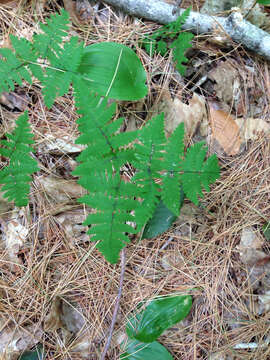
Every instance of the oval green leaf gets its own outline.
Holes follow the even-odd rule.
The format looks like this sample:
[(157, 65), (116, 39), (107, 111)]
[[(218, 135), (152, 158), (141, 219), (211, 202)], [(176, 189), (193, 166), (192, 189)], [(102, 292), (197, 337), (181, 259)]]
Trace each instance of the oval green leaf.
[[(163, 233), (168, 230), (175, 221), (177, 217), (173, 212), (166, 207), (162, 200), (161, 200), (157, 206), (152, 217), (147, 223), (145, 227), (143, 232), (142, 239), (150, 239), (155, 237)], [(180, 208), (182, 207), (184, 200), (184, 193), (181, 186), (180, 197)]]
[(263, 233), (267, 241), (270, 241), (270, 222), (269, 222), (265, 224), (264, 223), (263, 229)]
[(173, 358), (166, 348), (159, 343), (157, 342), (153, 342), (149, 344), (143, 343), (134, 339), (129, 339), (124, 349), (125, 353), (120, 355), (120, 359), (133, 360), (173, 360)]
[(78, 69), (79, 73), (83, 74), (85, 78), (89, 79), (89, 88), (103, 96), (107, 96), (110, 98), (122, 100), (137, 100), (142, 98), (147, 94), (148, 90), (145, 84), (146, 80), (146, 73), (138, 57), (131, 49), (124, 45), (113, 42), (105, 42), (95, 44), (85, 47), (81, 63)]
[(19, 360), (40, 360), (44, 359), (44, 349), (42, 345), (40, 343), (38, 346), (37, 344), (36, 350), (30, 351), (25, 351), (19, 358)]
[(257, 0), (257, 4), (258, 3), (262, 5), (270, 5), (270, 0)]
[(190, 311), (192, 304), (192, 298), (189, 294), (180, 296), (166, 297), (154, 299), (143, 311), (139, 312), (136, 316), (129, 320), (129, 322), (126, 328), (127, 335), (132, 339), (133, 338), (146, 343), (155, 341), (164, 331), (185, 318)]

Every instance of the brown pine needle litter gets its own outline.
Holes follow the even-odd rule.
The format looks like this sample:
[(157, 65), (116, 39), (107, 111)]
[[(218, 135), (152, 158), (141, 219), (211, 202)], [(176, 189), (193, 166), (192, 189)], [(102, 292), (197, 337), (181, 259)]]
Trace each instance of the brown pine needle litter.
[[(159, 340), (171, 353), (174, 359), (194, 360), (199, 359), (255, 359), (266, 360), (270, 358), (270, 350), (268, 346), (270, 313), (266, 307), (261, 313), (259, 296), (270, 289), (270, 280), (266, 281), (270, 268), (270, 247), (262, 234), (262, 227), (270, 218), (270, 141), (263, 134), (255, 140), (246, 143), (242, 152), (233, 157), (220, 156), (221, 176), (202, 201), (200, 207), (190, 206), (189, 202), (185, 202), (183, 213), (172, 228), (158, 238), (147, 240), (132, 239), (126, 250), (126, 268), (121, 300), (111, 345), (106, 359), (118, 359), (121, 352), (119, 344), (125, 339), (125, 325), (128, 318), (139, 302), (161, 295), (188, 293), (193, 295), (193, 309), (186, 319), (164, 333)], [(57, 99), (51, 110), (45, 108), (38, 82), (34, 82), (31, 86), (25, 85), (22, 92), (27, 98), (32, 128), (35, 135), (37, 151), (36, 155), (41, 170), (34, 178), (29, 208), (19, 213), (19, 220), (28, 231), (28, 236), (16, 254), (18, 263), (13, 264), (3, 236), (1, 240), (0, 265), (1, 272), (0, 291), (0, 330), (10, 329), (19, 333), (23, 340), (37, 337), (44, 347), (47, 359), (99, 359), (107, 339), (119, 287), (120, 265), (110, 266), (95, 249), (95, 245), (87, 240), (82, 218), (89, 210), (76, 203), (76, 196), (67, 191), (58, 198), (53, 197), (41, 180), (46, 176), (51, 176), (57, 182), (75, 182), (70, 173), (75, 167), (74, 155), (69, 153), (55, 154), (46, 150), (43, 145), (58, 138), (67, 137), (70, 141), (77, 136), (76, 116), (72, 94)], [(116, 41), (132, 47), (140, 58), (148, 74), (149, 96), (138, 103), (120, 102), (118, 109), (119, 114), (125, 117), (127, 129), (131, 118), (137, 128), (144, 125), (148, 112), (166, 86), (174, 97), (180, 89), (187, 98), (191, 96), (175, 72), (170, 62), (157, 55), (151, 58), (138, 45), (143, 35), (158, 28), (157, 24), (132, 18), (103, 5), (88, 24), (73, 26), (70, 31), (88, 44), (103, 41)], [(38, 28), (36, 24), (63, 6), (62, 1), (21, 1), (11, 6), (0, 7), (1, 46), (9, 47), (9, 34), (30, 38)], [(251, 265), (242, 257), (239, 245), (243, 229), (252, 227), (262, 241), (265, 258)], [(269, 122), (269, 78), (267, 62), (249, 59), (249, 63), (256, 71), (259, 87), (264, 90), (264, 119)], [(1, 105), (0, 136), (11, 129), (19, 113), (18, 109), (11, 111), (9, 106)], [(193, 40), (197, 47), (210, 52), (213, 65), (231, 54), (223, 53), (201, 36)], [(74, 217), (78, 215), (76, 233), (82, 241), (71, 237), (68, 231), (68, 221), (60, 221), (60, 215)], [(12, 221), (12, 206), (5, 205), (0, 208), (1, 226), (6, 226), (6, 221)], [(23, 348), (18, 345), (18, 352), (10, 355), (7, 347), (3, 359), (17, 359)], [(238, 58), (247, 54), (239, 47), (234, 55)], [(0, 351), (3, 343), (0, 332)], [(68, 312), (73, 314), (68, 323)], [(248, 96), (244, 106), (249, 107)], [(191, 2), (183, 2), (186, 8)], [(253, 348), (244, 345), (257, 344)], [(197, 9), (198, 1), (192, 5)]]

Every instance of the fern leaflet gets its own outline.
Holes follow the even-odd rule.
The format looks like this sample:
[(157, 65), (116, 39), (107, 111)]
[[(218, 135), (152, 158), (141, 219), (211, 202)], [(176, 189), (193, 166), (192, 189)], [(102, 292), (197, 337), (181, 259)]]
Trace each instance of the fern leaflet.
[[(173, 50), (173, 59), (176, 63), (176, 67), (179, 72), (184, 76), (185, 68), (182, 64), (183, 62), (187, 62), (187, 58), (184, 56), (185, 50), (192, 46), (191, 41), (194, 35), (188, 32), (181, 33), (181, 28), (190, 14), (190, 8), (188, 8), (179, 16), (177, 20), (170, 23), (162, 27), (157, 30), (152, 34), (150, 36), (146, 36), (142, 44), (142, 45), (151, 57), (155, 53), (159, 53), (163, 56), (166, 56), (170, 48), (174, 49)], [(168, 41), (172, 42), (170, 45)]]
[(33, 135), (30, 131), (30, 127), (28, 123), (28, 114), (26, 112), (18, 118), (16, 122), (16, 126), (12, 134), (6, 134), (7, 139), (0, 142), (3, 148), (0, 148), (0, 154), (9, 159), (9, 165), (0, 171), (0, 183), (5, 185), (0, 189), (5, 192), (4, 195), (9, 201), (15, 200), (15, 206), (25, 206), (28, 202), (28, 196), (30, 189), (29, 183), (31, 180), (31, 174), (39, 170), (36, 161), (28, 154), (35, 149), (29, 146), (29, 145), (34, 143), (33, 139)]
[(120, 250), (125, 246), (129, 239), (125, 232), (133, 233), (138, 232), (125, 222), (134, 221), (134, 217), (130, 214), (132, 210), (136, 209), (138, 202), (133, 197), (140, 194), (135, 184), (129, 183), (124, 183), (121, 179), (119, 170), (122, 165), (133, 158), (133, 154), (131, 150), (120, 150), (119, 147), (128, 144), (136, 138), (137, 132), (125, 133), (126, 134), (117, 133), (124, 119), (118, 119), (113, 122), (111, 121), (116, 109), (114, 103), (108, 107), (106, 99), (92, 95), (90, 98), (85, 95), (89, 92), (85, 82), (75, 81), (74, 86), (76, 105), (78, 109), (78, 113), (83, 115), (77, 122), (78, 128), (81, 133), (76, 142), (87, 146), (76, 159), (80, 163), (72, 174), (81, 178), (77, 181), (90, 193), (78, 200), (95, 209), (95, 214), (89, 214), (85, 222), (86, 225), (92, 225), (87, 234), (92, 235), (91, 241), (99, 240), (97, 247), (104, 255), (109, 262), (113, 263), (117, 262)]
[(180, 123), (168, 140), (164, 157), (164, 166), (166, 170), (162, 177), (162, 189), (161, 198), (164, 204), (177, 216), (179, 215), (180, 184), (180, 176), (181, 166), (184, 156), (184, 123)]
[(218, 161), (215, 154), (208, 158), (206, 162), (204, 162), (205, 157), (207, 152), (204, 141), (199, 143), (197, 143), (188, 149), (186, 156), (182, 164), (182, 170), (181, 181), (183, 186), (183, 190), (185, 194), (194, 204), (198, 205), (198, 195), (203, 197), (202, 188), (209, 192), (210, 190), (209, 185), (215, 182), (219, 177), (219, 170)]

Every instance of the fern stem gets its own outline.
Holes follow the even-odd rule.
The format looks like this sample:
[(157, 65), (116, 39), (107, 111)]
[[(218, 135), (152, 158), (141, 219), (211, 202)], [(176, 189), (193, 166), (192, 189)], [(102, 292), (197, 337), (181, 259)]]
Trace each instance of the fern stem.
[(121, 260), (121, 271), (120, 275), (119, 288), (113, 313), (112, 321), (110, 326), (109, 335), (105, 346), (101, 356), (100, 360), (105, 360), (105, 357), (108, 350), (110, 346), (112, 338), (114, 328), (118, 312), (120, 303), (120, 301), (122, 294), (123, 285), (125, 269), (126, 259), (126, 252), (125, 248), (123, 249), (122, 249), (120, 254)]

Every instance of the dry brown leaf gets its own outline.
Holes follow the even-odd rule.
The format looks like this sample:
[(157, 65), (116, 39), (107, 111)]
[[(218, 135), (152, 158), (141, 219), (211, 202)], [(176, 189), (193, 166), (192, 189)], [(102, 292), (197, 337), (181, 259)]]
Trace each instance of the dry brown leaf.
[(0, 96), (0, 103), (8, 107), (13, 110), (16, 108), (22, 111), (26, 110), (28, 103), (27, 95), (25, 94), (20, 94), (22, 95), (17, 94), (14, 92), (6, 93), (8, 92), (3, 92)]
[(48, 153), (57, 155), (70, 154), (81, 152), (85, 147), (84, 145), (76, 144), (75, 145), (75, 141), (76, 137), (71, 135), (70, 136), (58, 134), (53, 134), (45, 133), (44, 135), (44, 139), (38, 146), (38, 151), (41, 153)]
[(223, 149), (227, 155), (235, 155), (239, 152), (241, 144), (241, 140), (239, 134), (240, 131), (238, 126), (234, 119), (227, 113), (221, 110), (217, 110), (214, 104), (209, 103), (209, 112), (210, 124), (212, 133), (211, 140), (216, 140)]
[(235, 120), (235, 121), (239, 127), (240, 131), (240, 135), (242, 142), (243, 142), (256, 139), (259, 135), (259, 133), (263, 133), (266, 137), (270, 138), (270, 124), (265, 121), (263, 119), (257, 118), (259, 119), (252, 118), (243, 119), (245, 118), (239, 118)]
[(61, 328), (63, 337), (63, 345), (68, 343), (72, 336), (77, 336), (72, 342), (72, 346), (70, 350), (75, 353), (79, 353), (81, 357), (85, 358), (89, 358), (90, 354), (93, 353), (93, 348), (94, 342), (89, 331), (87, 322), (86, 318), (82, 315), (82, 309), (76, 304), (72, 304), (61, 298), (57, 296), (53, 300), (51, 309), (45, 321), (45, 331), (55, 331)]
[(28, 229), (21, 224), (20, 218), (20, 214), (18, 210), (14, 210), (13, 212), (9, 214), (9, 218), (5, 221), (3, 220), (1, 224), (3, 229), (2, 238), (5, 244), (5, 247), (7, 251), (8, 256), (11, 262), (18, 264), (22, 262), (19, 260), (18, 254), (23, 245), (24, 245), (28, 235)]
[[(200, 96), (195, 93), (193, 94), (193, 98), (190, 100), (188, 105), (184, 103), (176, 97), (177, 98), (172, 99), (169, 90), (164, 90), (160, 96), (159, 102), (153, 107), (152, 111), (152, 116), (162, 112), (164, 113), (165, 123), (165, 132), (168, 137), (176, 128), (180, 123), (184, 122), (185, 126), (185, 134), (186, 138), (191, 139), (199, 127), (202, 128), (206, 121), (207, 123), (207, 117), (205, 100)], [(201, 136), (206, 136), (205, 132), (203, 135)]]
[(72, 20), (75, 24), (80, 24), (89, 23), (91, 20), (93, 16), (93, 9), (90, 4), (88, 0), (78, 0), (74, 2), (75, 1), (69, 0), (64, 0), (64, 5), (65, 9), (69, 14)]
[[(216, 95), (223, 104), (223, 102), (231, 107), (232, 103), (236, 110), (243, 99), (241, 99), (242, 95), (241, 86), (242, 83), (239, 72), (239, 67), (237, 63), (231, 59), (224, 61), (218, 63), (217, 67), (213, 68), (208, 74), (209, 79), (215, 82), (214, 88)], [(240, 75), (244, 75), (244, 73)]]
[(252, 266), (258, 264), (261, 260), (266, 258), (267, 254), (262, 251), (261, 250), (264, 243), (264, 240), (260, 237), (258, 233), (256, 233), (252, 227), (247, 227), (242, 230), (242, 231), (240, 243), (237, 247), (239, 251), (241, 261), (245, 264)]
[(30, 325), (23, 328), (5, 327), (0, 333), (0, 356), (6, 360), (17, 359), (20, 354), (21, 353), (29, 349), (35, 345), (41, 340), (43, 332), (39, 325)]
[(84, 242), (89, 240), (89, 236), (86, 233), (89, 227), (82, 225), (86, 217), (84, 209), (73, 209), (57, 216), (56, 217), (57, 221), (60, 223), (64, 230), (66, 235), (69, 240), (76, 243), (80, 242)]
[(18, 6), (18, 1), (16, 0), (0, 0), (0, 6), (3, 5), (8, 5), (10, 7), (14, 7)]
[(63, 180), (59, 178), (52, 176), (46, 176), (48, 177), (43, 177), (39, 178), (39, 180), (43, 187), (46, 194), (50, 196), (55, 202), (64, 202), (69, 201), (72, 199), (76, 199), (80, 197), (87, 192), (79, 185), (74, 181), (70, 180)]

